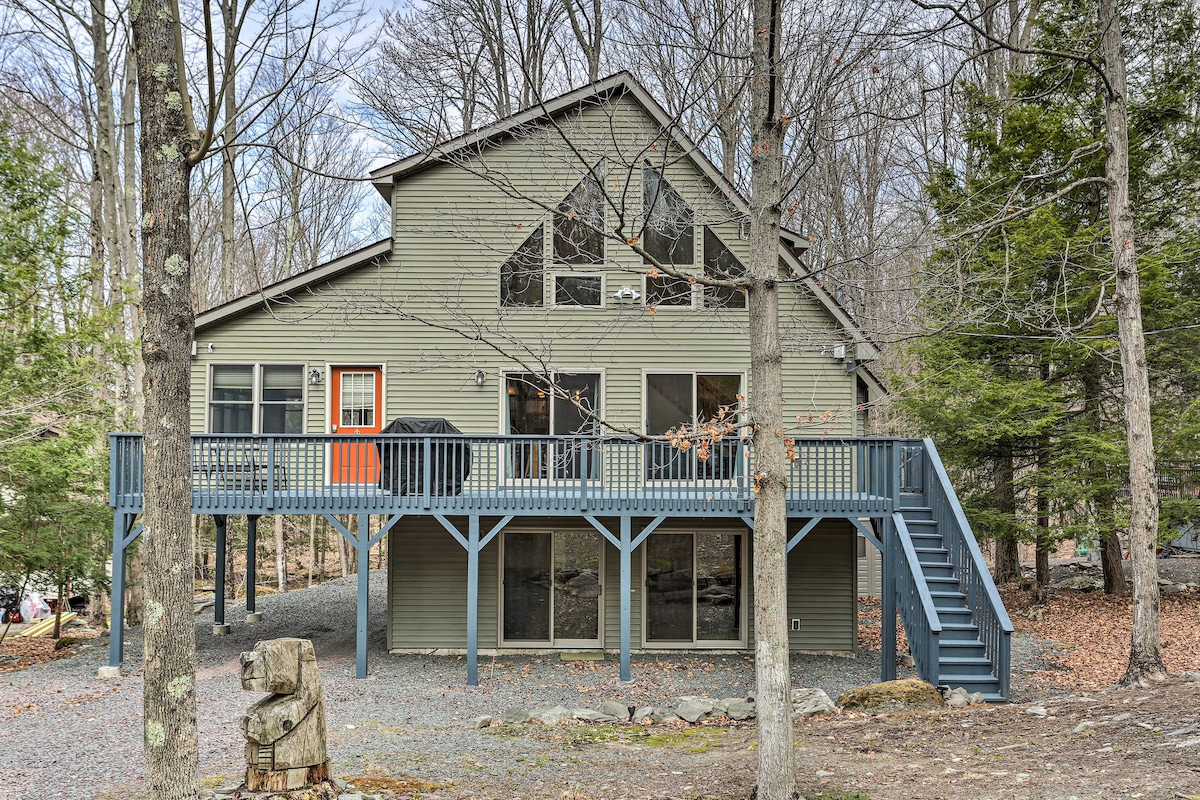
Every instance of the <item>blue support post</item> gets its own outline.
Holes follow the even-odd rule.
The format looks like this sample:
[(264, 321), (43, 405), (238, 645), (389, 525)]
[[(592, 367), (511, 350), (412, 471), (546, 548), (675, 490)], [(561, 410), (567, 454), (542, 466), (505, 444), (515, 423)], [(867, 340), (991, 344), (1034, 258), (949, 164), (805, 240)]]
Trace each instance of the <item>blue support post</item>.
[(358, 514), (358, 522), (356, 532), (357, 574), (357, 615), (356, 638), (356, 677), (361, 678), (367, 677), (367, 636), (370, 540), (369, 527), (369, 514)]
[(128, 515), (120, 511), (114, 512), (113, 537), (111, 615), (110, 624), (109, 667), (119, 667), (123, 660), (124, 649), (125, 561), (125, 538), (128, 520)]
[(471, 686), (478, 685), (477, 663), (478, 659), (478, 602), (480, 531), (479, 516), (474, 514), (469, 517), (468, 541), (467, 554), (468, 558), (467, 593), (467, 683)]
[(623, 515), (620, 519), (620, 584), (621, 588), (620, 603), (620, 681), (631, 681), (631, 592), (632, 588), (631, 561), (632, 548), (631, 517)]
[(256, 580), (257, 554), (256, 545), (258, 516), (250, 514), (247, 518), (247, 558), (246, 573), (247, 591), (246, 610), (248, 614), (254, 614), (256, 599)]
[(225, 572), (227, 548), (227, 529), (228, 517), (224, 515), (213, 515), (216, 528), (216, 545), (214, 601), (214, 619), (213, 632), (215, 636), (228, 632), (228, 626), (225, 621), (225, 601), (226, 577)]
[(890, 517), (884, 520), (883, 529), (884, 533), (882, 559), (883, 568), (882, 583), (881, 635), (882, 643), (881, 681), (896, 680), (897, 672), (896, 590), (895, 582), (896, 563), (896, 534), (895, 525)]

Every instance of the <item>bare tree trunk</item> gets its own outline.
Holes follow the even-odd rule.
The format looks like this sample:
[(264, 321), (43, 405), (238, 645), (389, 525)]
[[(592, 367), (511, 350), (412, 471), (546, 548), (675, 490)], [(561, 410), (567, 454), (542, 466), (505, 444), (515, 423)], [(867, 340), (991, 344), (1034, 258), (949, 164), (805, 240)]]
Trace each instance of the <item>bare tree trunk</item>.
[(783, 160), (782, 85), (778, 69), (781, 29), (781, 4), (776, 0), (753, 0), (752, 73), (750, 83), (751, 186), (748, 288), (750, 371), (749, 411), (753, 426), (755, 508), (753, 564), (754, 576), (755, 661), (759, 740), (756, 794), (762, 800), (791, 800), (795, 793), (795, 751), (790, 699), (790, 657), (787, 625), (786, 544), (786, 496), (790, 465), (783, 431), (782, 352), (779, 336), (778, 275)]
[[(1016, 501), (1013, 456), (1011, 450), (1006, 449), (997, 457), (995, 466), (997, 501), (998, 511), (1008, 519), (1015, 522), (1016, 510)], [(995, 546), (994, 580), (998, 585), (1018, 579), (1020, 572), (1020, 563), (1017, 539), (1010, 530), (1003, 530), (998, 533)]]
[(349, 575), (349, 571), (348, 556), (346, 550), (347, 544), (343, 536), (339, 534), (335, 536), (341, 571), (341, 576), (345, 577)]
[[(1107, 488), (1101, 488), (1095, 496), (1096, 521), (1099, 531), (1099, 545), (1105, 594), (1125, 594), (1128, 590), (1123, 569), (1122, 551), (1116, 528), (1116, 494)], [(1082, 371), (1083, 392), (1085, 399), (1085, 413), (1088, 417), (1090, 430), (1099, 433), (1106, 428), (1100, 401), (1103, 383), (1104, 363), (1098, 358), (1092, 358)], [(1093, 481), (1102, 487), (1107, 487), (1109, 482), (1108, 465), (1095, 458), (1088, 465), (1088, 471)]]
[(125, 624), (131, 628), (143, 624), (145, 613), (145, 602), (143, 578), (143, 568), (142, 547), (140, 542), (136, 542), (133, 546), (132, 552), (128, 555), (126, 565), (127, 570)]
[(1159, 513), (1151, 423), (1149, 388), (1132, 209), (1129, 194), (1129, 142), (1127, 124), (1127, 89), (1120, 17), (1115, 0), (1100, 0), (1100, 21), (1107, 82), (1106, 104), (1108, 204), (1115, 278), (1115, 299), (1126, 411), (1125, 421), (1130, 465), (1130, 548), (1133, 584), (1133, 611), (1130, 660), (1122, 683), (1143, 685), (1150, 679), (1160, 679), (1166, 674), (1161, 655), (1159, 594), (1156, 555)]
[[(235, 137), (238, 109), (236, 99), (236, 72), (233, 68), (236, 58), (237, 37), (225, 35), (225, 71), (224, 76), (227, 86), (224, 96), (224, 112), (226, 131), (223, 138), (221, 196), (221, 301), (226, 302), (235, 297), (235, 283), (234, 279), (235, 259), (234, 225), (236, 188), (234, 171), (236, 155), (236, 150), (232, 142)], [(235, 30), (238, 23), (236, 0), (225, 0), (220, 5), (223, 21), (223, 30), (227, 32)]]
[(287, 591), (287, 572), (285, 542), (284, 519), (283, 515), (275, 515), (275, 524), (274, 528), (275, 540), (275, 555), (278, 591), (282, 593)]
[(191, 487), (189, 398), (190, 354), (194, 323), (190, 278), (190, 200), (188, 156), (194, 144), (187, 135), (180, 94), (182, 53), (178, 53), (174, 12), (166, 5), (166, 13), (148, 8), (133, 17), (133, 42), (139, 65), (138, 87), (141, 124), (141, 184), (143, 192), (143, 359), (145, 367), (144, 402), (144, 531), (142, 537), (147, 608), (144, 630), (144, 751), (146, 791), (153, 800), (195, 800), (198, 796), (195, 675), (195, 637), (190, 546)]
[(317, 557), (316, 548), (316, 515), (309, 516), (309, 552), (307, 578), (307, 586), (311, 587), (313, 583), (314, 564)]

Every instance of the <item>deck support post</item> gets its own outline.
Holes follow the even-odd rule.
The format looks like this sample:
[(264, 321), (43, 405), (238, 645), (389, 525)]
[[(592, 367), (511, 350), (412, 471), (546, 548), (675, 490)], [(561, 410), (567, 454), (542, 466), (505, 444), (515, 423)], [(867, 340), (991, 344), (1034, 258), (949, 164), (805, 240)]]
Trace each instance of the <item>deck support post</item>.
[(468, 559), (467, 592), (467, 682), (470, 686), (478, 685), (478, 629), (480, 522), (478, 515), (472, 514), (468, 520), (467, 555)]
[(227, 537), (228, 515), (213, 515), (216, 531), (216, 550), (214, 588), (214, 612), (213, 635), (224, 635), (228, 633), (230, 628), (225, 619), (226, 563), (227, 553)]
[(620, 643), (620, 681), (631, 681), (631, 593), (632, 589), (631, 558), (633, 550), (631, 528), (632, 520), (630, 516), (621, 516), (620, 521)]
[(467, 586), (467, 661), (468, 669), (467, 684), (473, 686), (478, 685), (478, 632), (479, 554), (507, 525), (513, 519), (513, 515), (504, 516), (486, 534), (481, 536), (480, 517), (477, 513), (468, 516), (468, 533), (465, 537), (445, 515), (435, 514), (435, 518), (467, 552), (468, 565)]
[(631, 560), (632, 554), (667, 517), (661, 516), (655, 517), (643, 528), (635, 538), (632, 534), (632, 517), (627, 515), (620, 517), (619, 535), (615, 535), (593, 515), (585, 514), (584, 518), (620, 552), (620, 681), (631, 681), (631, 605), (632, 577)]
[(896, 584), (896, 533), (895, 524), (890, 517), (883, 521), (882, 575), (881, 640), (881, 681), (895, 680), (897, 675)]
[(119, 667), (123, 660), (124, 650), (124, 625), (126, 562), (125, 555), (125, 538), (128, 526), (129, 515), (115, 510), (113, 528), (112, 582), (109, 653), (109, 666), (114, 668)]
[(367, 678), (368, 599), (369, 593), (369, 553), (371, 548), (403, 518), (403, 514), (393, 515), (372, 537), (369, 528), (369, 513), (359, 513), (355, 532), (351, 533), (333, 514), (325, 513), (320, 515), (356, 550), (357, 578), (356, 639), (356, 678)]
[(370, 547), (369, 514), (359, 513), (356, 529), (357, 581), (356, 663), (356, 677), (361, 679), (367, 676), (368, 601), (369, 595), (369, 557)]
[(248, 622), (258, 622), (262, 616), (256, 614), (256, 578), (257, 556), (257, 526), (259, 517), (255, 515), (247, 515), (247, 557), (246, 576), (247, 588), (246, 609)]

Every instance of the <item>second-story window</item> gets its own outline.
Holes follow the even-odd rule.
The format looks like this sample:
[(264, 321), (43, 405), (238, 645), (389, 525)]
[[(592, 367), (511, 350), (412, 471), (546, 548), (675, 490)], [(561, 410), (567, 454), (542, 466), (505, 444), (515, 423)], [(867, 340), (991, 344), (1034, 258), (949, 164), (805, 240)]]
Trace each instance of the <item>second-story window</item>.
[(504, 307), (540, 306), (544, 304), (543, 274), (544, 262), (543, 225), (539, 224), (508, 259), (500, 267), (500, 303)]
[(602, 164), (596, 168), (595, 173), (584, 178), (557, 207), (553, 220), (553, 260), (556, 265), (590, 266), (604, 264), (604, 239), (603, 235), (604, 213), (604, 199), (600, 179), (603, 175)]
[(643, 210), (645, 221), (641, 239), (644, 250), (660, 264), (686, 266), (694, 265), (694, 247), (693, 238), (694, 216), (690, 207), (659, 171), (647, 165), (643, 171)]
[[(703, 241), (705, 275), (714, 279), (725, 280), (742, 278), (746, 272), (744, 265), (735, 257), (716, 233), (705, 225)], [(740, 289), (734, 288), (707, 286), (704, 289), (704, 302), (706, 307), (719, 308), (742, 309), (746, 308), (746, 293)]]
[(299, 364), (213, 364), (211, 370), (208, 431), (215, 434), (291, 434), (304, 432), (304, 366)]

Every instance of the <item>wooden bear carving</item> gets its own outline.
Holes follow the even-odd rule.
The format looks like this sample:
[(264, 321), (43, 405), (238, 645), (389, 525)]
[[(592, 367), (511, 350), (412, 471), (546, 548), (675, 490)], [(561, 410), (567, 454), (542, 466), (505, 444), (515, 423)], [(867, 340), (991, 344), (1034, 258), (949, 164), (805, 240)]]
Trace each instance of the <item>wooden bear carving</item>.
[(246, 787), (253, 791), (284, 791), (318, 784), (329, 778), (326, 744), (326, 725), (323, 695), (313, 645), (308, 639), (281, 638), (257, 643), (253, 651), (241, 653), (241, 677), (244, 690), (271, 693), (267, 697), (251, 705), (241, 720), (242, 730), (248, 741), (246, 748)]

